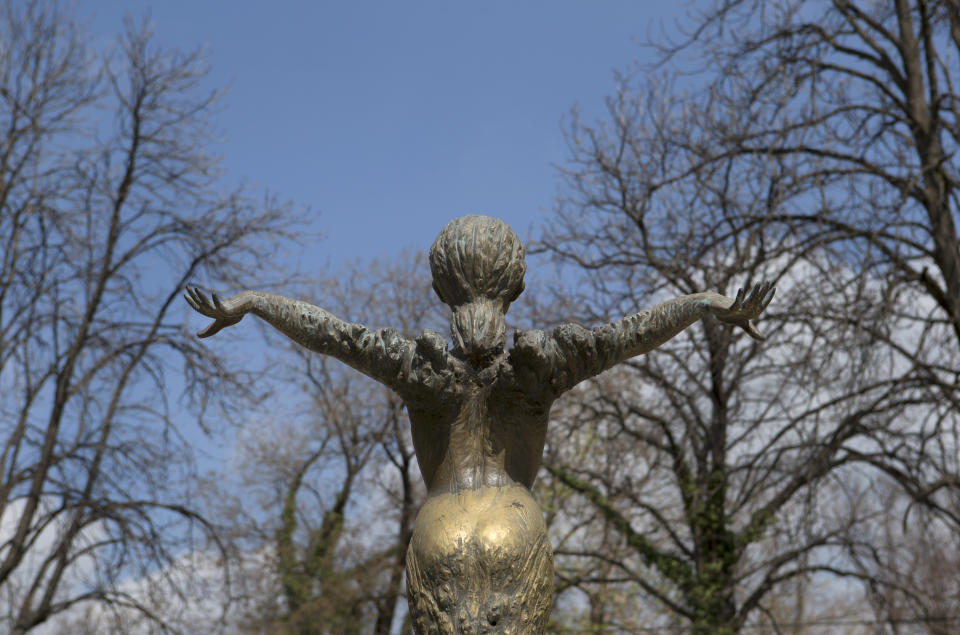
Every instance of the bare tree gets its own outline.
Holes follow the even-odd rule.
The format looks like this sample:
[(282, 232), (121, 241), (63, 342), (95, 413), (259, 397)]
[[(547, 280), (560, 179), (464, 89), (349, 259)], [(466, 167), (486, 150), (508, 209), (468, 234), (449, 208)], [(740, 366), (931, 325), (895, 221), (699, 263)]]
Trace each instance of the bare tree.
[[(960, 61), (960, 7), (955, 0), (837, 1), (803, 5), (793, 2), (762, 3), (764, 20), (749, 19), (761, 3), (721, 2), (705, 14), (690, 41), (667, 52), (700, 51), (724, 73), (713, 81), (699, 112), (714, 133), (712, 143), (686, 148), (699, 156), (697, 166), (732, 164), (735, 175), (760, 161), (782, 165), (780, 205), (762, 215), (743, 219), (739, 222), (775, 224), (804, 242), (817, 242), (850, 265), (846, 277), (851, 284), (867, 275), (876, 281), (875, 298), (900, 300), (883, 324), (870, 325), (870, 337), (885, 343), (889, 354), (914, 370), (903, 378), (909, 384), (923, 384), (928, 406), (940, 421), (926, 435), (949, 435), (960, 404), (956, 369), (960, 364), (960, 169), (955, 157), (960, 144), (960, 92), (955, 71)], [(937, 501), (938, 490), (957, 486), (958, 460), (930, 464), (929, 455), (907, 464), (878, 453), (868, 458), (925, 504), (941, 507), (941, 513), (953, 513)], [(733, 28), (736, 39), (714, 37)], [(732, 117), (733, 112), (750, 112), (750, 117)]]
[[(272, 594), (252, 610), (247, 622), (254, 630), (266, 626), (271, 632), (310, 633), (391, 633), (404, 597), (403, 578), (406, 552), (416, 514), (425, 494), (418, 471), (403, 403), (390, 391), (334, 361), (311, 354), (285, 341), (275, 340), (282, 353), (277, 367), (285, 384), (304, 395), (289, 416), (268, 415), (251, 421), (240, 442), (241, 481), (230, 491), (216, 489), (216, 497), (226, 502), (223, 522), (236, 539), (240, 558), (266, 551), (275, 565)], [(396, 258), (344, 266), (311, 286), (308, 297), (322, 297), (326, 306), (349, 319), (361, 316), (368, 322), (398, 325), (405, 333), (417, 333), (425, 326), (443, 324), (441, 306), (433, 297), (425, 257), (405, 253)], [(261, 511), (254, 512), (239, 502), (249, 500), (253, 493)]]
[(201, 55), (157, 50), (147, 28), (128, 23), (115, 52), (103, 56), (90, 51), (72, 20), (53, 3), (4, 1), (0, 7), (0, 296), (0, 488), (0, 589), (4, 604), (0, 629), (21, 633), (81, 602), (134, 609), (163, 625), (164, 619), (123, 587), (122, 580), (154, 573), (188, 547), (195, 526), (205, 531), (205, 521), (189, 504), (185, 477), (192, 473), (191, 452), (180, 425), (184, 417), (174, 397), (187, 386), (198, 399), (213, 382), (223, 390), (244, 385), (185, 332), (178, 297), (185, 282), (200, 276), (231, 281), (279, 238), (292, 216), (286, 206), (252, 201), (241, 192), (223, 193), (218, 185), (217, 161), (203, 149), (210, 136), (208, 115), (219, 94), (203, 94), (204, 63)]
[[(874, 2), (833, 1), (804, 6), (797, 2), (719, 2), (704, 14), (690, 40), (666, 53), (698, 51), (723, 72), (712, 81), (708, 100), (701, 105), (711, 127), (733, 124), (710, 145), (684, 148), (699, 153), (702, 164), (736, 159), (746, 163), (758, 156), (785, 166), (782, 188), (823, 195), (816, 203), (794, 197), (765, 216), (763, 221), (787, 224), (809, 240), (838, 243), (849, 253), (863, 254), (862, 266), (882, 270), (892, 286), (912, 288), (932, 300), (938, 317), (949, 326), (953, 349), (960, 346), (960, 256), (957, 217), (960, 170), (954, 157), (960, 142), (960, 91), (955, 84), (960, 54), (960, 7), (955, 0), (890, 0)], [(753, 117), (734, 117), (734, 111), (745, 107)], [(736, 38), (720, 37), (735, 28)], [(931, 380), (940, 379), (933, 363)], [(764, 19), (752, 19), (762, 9)], [(955, 388), (950, 380), (942, 388)]]
[[(957, 374), (960, 361), (952, 286), (958, 254), (956, 164), (958, 98), (948, 69), (958, 61), (956, 3), (835, 3), (722, 2), (706, 13), (688, 41), (663, 51), (677, 58), (689, 55), (684, 70), (705, 59), (698, 73), (637, 81), (623, 76), (603, 121), (592, 124), (575, 119), (568, 136), (572, 153), (559, 210), (540, 242), (540, 249), (584, 273), (577, 300), (581, 320), (602, 321), (663, 295), (734, 288), (758, 279), (777, 279), (780, 292), (761, 326), (771, 337), (765, 345), (737, 339), (710, 321), (576, 395), (557, 413), (547, 466), (552, 480), (578, 492), (607, 523), (592, 522), (560, 544), (558, 555), (575, 559), (572, 569), (602, 571), (599, 562), (612, 563), (618, 573), (575, 582), (589, 597), (604, 583), (634, 589), (659, 609), (664, 627), (684, 624), (695, 632), (735, 632), (748, 623), (779, 628), (784, 611), (770, 602), (785, 589), (836, 588), (836, 579), (883, 582), (856, 562), (876, 545), (865, 539), (879, 505), (862, 505), (869, 481), (885, 476), (942, 521), (957, 527), (958, 443)], [(798, 600), (793, 625), (815, 618), (816, 605)], [(566, 521), (569, 528), (590, 517), (576, 514)], [(602, 526), (620, 539), (612, 548)]]
[(889, 479), (880, 479), (871, 485), (876, 508), (872, 521), (857, 535), (850, 538), (851, 552), (867, 583), (863, 585), (867, 601), (873, 608), (876, 621), (886, 626), (891, 633), (925, 632), (931, 635), (944, 635), (955, 632), (960, 624), (960, 534), (940, 517), (925, 506), (915, 504), (896, 482)]

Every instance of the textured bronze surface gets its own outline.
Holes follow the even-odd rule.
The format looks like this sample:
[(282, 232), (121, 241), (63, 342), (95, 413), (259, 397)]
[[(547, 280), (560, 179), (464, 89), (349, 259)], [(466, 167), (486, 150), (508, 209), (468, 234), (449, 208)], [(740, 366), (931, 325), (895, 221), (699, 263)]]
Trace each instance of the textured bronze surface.
[(407, 557), (407, 581), (410, 609), (416, 633), (510, 633), (518, 635), (543, 632), (549, 614), (553, 584), (552, 555), (540, 509), (524, 486), (511, 485), (440, 494), (430, 497), (419, 513)]
[(506, 346), (505, 313), (522, 291), (525, 268), (523, 248), (515, 234), (501, 221), (483, 216), (467, 216), (453, 220), (444, 228), (429, 251), (435, 291), (451, 308), (452, 348), (442, 336), (429, 330), (411, 341), (390, 328), (374, 332), (361, 325), (348, 323), (313, 305), (270, 294), (246, 290), (224, 301), (188, 287), (186, 299), (194, 309), (215, 320), (198, 335), (205, 338), (253, 313), (308, 349), (335, 357), (395, 390), (407, 405), (417, 459), (430, 496), (417, 518), (406, 561), (411, 617), (417, 633), (539, 633), (544, 631), (552, 599), (553, 578), (552, 555), (540, 510), (529, 494), (541, 461), (550, 406), (566, 390), (622, 361), (653, 349), (698, 320), (711, 314), (760, 338), (753, 321), (774, 297), (771, 284), (757, 284), (749, 295), (741, 290), (734, 301), (716, 293), (689, 294), (592, 330), (568, 323), (551, 331), (515, 331), (512, 348)]

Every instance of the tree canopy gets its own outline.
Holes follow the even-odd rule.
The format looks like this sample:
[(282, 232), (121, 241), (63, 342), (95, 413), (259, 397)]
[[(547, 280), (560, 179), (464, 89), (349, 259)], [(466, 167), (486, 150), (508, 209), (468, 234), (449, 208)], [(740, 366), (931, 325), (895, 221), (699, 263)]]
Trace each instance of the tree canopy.
[[(557, 548), (573, 558), (563, 583), (582, 590), (591, 601), (593, 628), (602, 628), (605, 617), (641, 616), (634, 629), (657, 620), (667, 628), (691, 627), (694, 632), (735, 632), (746, 626), (810, 625), (833, 610), (805, 599), (812, 588), (850, 589), (836, 580), (860, 580), (871, 594), (901, 595), (911, 610), (884, 612), (872, 619), (914, 621), (932, 629), (958, 620), (957, 609), (902, 581), (894, 558), (879, 554), (876, 522), (897, 513), (905, 524), (921, 513), (930, 531), (940, 536), (957, 532), (960, 343), (957, 316), (960, 252), (957, 150), (960, 133), (955, 69), (960, 61), (960, 16), (955, 2), (718, 2), (699, 10), (689, 34), (677, 43), (659, 43), (661, 66), (622, 75), (604, 119), (593, 123), (574, 117), (568, 135), (571, 153), (555, 221), (546, 226), (538, 249), (583, 272), (580, 319), (592, 321), (634, 310), (635, 302), (703, 289), (729, 292), (758, 279), (776, 279), (779, 294), (760, 327), (770, 338), (758, 345), (710, 321), (585, 390), (557, 418), (549, 475), (590, 503), (568, 521), (575, 528)], [(660, 611), (634, 606), (611, 613), (617, 586), (632, 588)], [(903, 496), (899, 505), (888, 506), (890, 484)], [(910, 538), (902, 535), (894, 549), (908, 550)], [(848, 612), (855, 623), (872, 617)]]

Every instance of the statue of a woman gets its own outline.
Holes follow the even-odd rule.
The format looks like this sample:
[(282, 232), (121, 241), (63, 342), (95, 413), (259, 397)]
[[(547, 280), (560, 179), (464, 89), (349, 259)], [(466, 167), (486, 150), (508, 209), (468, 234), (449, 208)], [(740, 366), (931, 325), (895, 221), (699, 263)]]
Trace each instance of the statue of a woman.
[(253, 313), (310, 350), (335, 357), (396, 391), (407, 406), (416, 454), (429, 495), (417, 518), (406, 561), (410, 613), (417, 633), (539, 633), (544, 631), (551, 605), (553, 582), (552, 554), (541, 512), (530, 493), (540, 463), (551, 404), (566, 390), (622, 361), (653, 349), (708, 314), (761, 338), (753, 323), (774, 296), (771, 284), (758, 284), (748, 296), (742, 289), (734, 300), (712, 292), (688, 295), (591, 330), (572, 324), (551, 331), (516, 331), (511, 348), (506, 348), (505, 313), (524, 288), (524, 249), (514, 232), (502, 221), (484, 216), (467, 216), (453, 220), (443, 229), (429, 251), (434, 290), (451, 309), (452, 348), (442, 336), (429, 330), (411, 341), (390, 328), (373, 332), (361, 325), (348, 323), (311, 304), (265, 293), (246, 290), (224, 301), (188, 287), (186, 299), (195, 310), (215, 320), (198, 335), (205, 338)]

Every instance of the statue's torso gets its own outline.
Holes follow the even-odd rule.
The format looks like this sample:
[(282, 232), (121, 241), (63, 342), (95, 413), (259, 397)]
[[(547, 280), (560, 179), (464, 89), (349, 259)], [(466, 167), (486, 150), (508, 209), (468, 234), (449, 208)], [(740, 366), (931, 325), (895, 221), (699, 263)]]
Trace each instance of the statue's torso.
[(495, 372), (472, 373), (467, 369), (460, 369), (437, 390), (405, 399), (411, 423), (413, 440), (421, 472), (430, 494), (475, 489), (479, 487), (517, 484), (531, 488), (541, 461), (551, 401), (521, 385), (509, 364), (505, 362), (498, 365)]
[(506, 355), (480, 373), (453, 359), (424, 368), (420, 359), (411, 363), (418, 390), (412, 390), (404, 396), (411, 422), (414, 445), (429, 497), (418, 515), (407, 556), (407, 587), (414, 627), (417, 633), (495, 633), (523, 635), (543, 632), (550, 609), (553, 583), (552, 553), (541, 512), (530, 493), (541, 460), (551, 400), (535, 386), (525, 385)]

